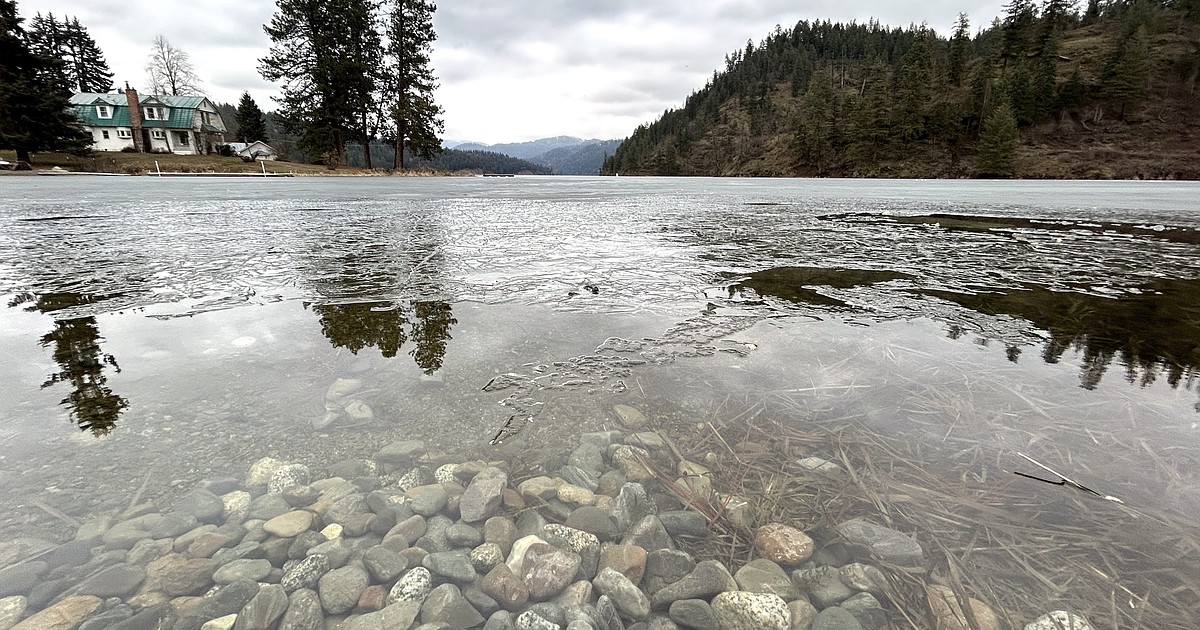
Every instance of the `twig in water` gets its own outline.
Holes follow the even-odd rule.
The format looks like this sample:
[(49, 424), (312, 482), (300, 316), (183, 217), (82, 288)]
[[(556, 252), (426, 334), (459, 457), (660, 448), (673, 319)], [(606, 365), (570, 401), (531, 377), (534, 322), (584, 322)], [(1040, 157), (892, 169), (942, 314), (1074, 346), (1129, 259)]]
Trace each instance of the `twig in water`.
[(1101, 498), (1105, 500), (1123, 504), (1124, 502), (1119, 498), (1109, 495), (1104, 495), (1090, 488), (1085, 486), (1039, 462), (1026, 454), (1018, 452), (1017, 454), (1031, 463), (1058, 477), (1061, 481), (1053, 481), (1030, 475), (1019, 472), (1015, 472), (1016, 475), (1055, 485), (1066, 485), (1081, 491)]

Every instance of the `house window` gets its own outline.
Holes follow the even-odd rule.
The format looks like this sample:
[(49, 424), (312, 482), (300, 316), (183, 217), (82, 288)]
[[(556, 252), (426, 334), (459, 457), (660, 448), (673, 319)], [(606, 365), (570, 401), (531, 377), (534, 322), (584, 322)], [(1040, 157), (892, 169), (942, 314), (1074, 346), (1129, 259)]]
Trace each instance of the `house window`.
[(146, 107), (145, 110), (145, 116), (147, 120), (155, 120), (160, 119), (158, 108), (154, 107)]
[(103, 119), (112, 119), (112, 110), (108, 106), (104, 105), (98, 105), (96, 109), (98, 118)]
[(161, 130), (152, 130), (151, 133), (152, 138), (156, 139), (165, 140), (166, 136), (165, 132)]
[(211, 124), (211, 116), (210, 112), (205, 111), (201, 110), (200, 112), (202, 123), (207, 124)]
[(107, 130), (101, 130), (102, 139), (106, 140), (110, 139), (110, 132)]
[(178, 132), (178, 144), (182, 146), (188, 146), (189, 143), (188, 134), (187, 132)]
[(132, 132), (127, 129), (117, 129), (117, 137), (123, 139), (127, 139), (132, 138)]

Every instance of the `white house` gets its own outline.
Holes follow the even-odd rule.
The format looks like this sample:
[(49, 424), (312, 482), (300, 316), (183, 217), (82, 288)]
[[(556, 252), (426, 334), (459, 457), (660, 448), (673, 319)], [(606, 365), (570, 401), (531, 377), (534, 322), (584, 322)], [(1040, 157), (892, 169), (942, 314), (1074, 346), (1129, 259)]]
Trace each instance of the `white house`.
[(224, 143), (225, 124), (214, 104), (205, 97), (153, 95), (139, 97), (135, 90), (103, 94), (93, 93), (76, 93), (69, 100), (84, 127), (92, 135), (94, 151), (120, 151), (131, 147), (140, 152), (160, 152), (186, 155), (214, 153), (219, 145)]
[(227, 144), (236, 156), (258, 160), (276, 160), (278, 156), (276, 151), (262, 140), (249, 143), (233, 142)]

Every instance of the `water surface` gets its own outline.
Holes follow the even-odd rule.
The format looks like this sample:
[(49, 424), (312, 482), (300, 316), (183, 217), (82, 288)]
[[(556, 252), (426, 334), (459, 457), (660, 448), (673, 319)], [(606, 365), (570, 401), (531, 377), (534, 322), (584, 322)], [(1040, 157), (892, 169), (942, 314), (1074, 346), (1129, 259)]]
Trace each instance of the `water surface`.
[[(612, 404), (632, 404), (665, 421), (729, 420), (755, 405), (788, 427), (845, 426), (927, 447), (943, 473), (972, 482), (979, 493), (1017, 488), (1036, 501), (1013, 512), (1037, 520), (1046, 509), (1095, 510), (1063, 489), (1012, 476), (1023, 452), (1072, 472), (1141, 513), (1191, 532), (1200, 513), (1200, 382), (1200, 252), (1198, 186), (1186, 183), (737, 180), (534, 177), (530, 178), (221, 180), (26, 178), (0, 179), (0, 499), (0, 528), (8, 537), (67, 534), (58, 512), (79, 520), (121, 505), (147, 478), (147, 497), (165, 497), (203, 477), (240, 474), (263, 454), (321, 466), (349, 457), (368, 457), (389, 440), (413, 436), (471, 458), (524, 457), (541, 448), (549, 458), (579, 432), (613, 425)], [(362, 382), (353, 394), (371, 413), (355, 415), (327, 404), (338, 380)], [(811, 454), (834, 459), (833, 450), (814, 447)]]

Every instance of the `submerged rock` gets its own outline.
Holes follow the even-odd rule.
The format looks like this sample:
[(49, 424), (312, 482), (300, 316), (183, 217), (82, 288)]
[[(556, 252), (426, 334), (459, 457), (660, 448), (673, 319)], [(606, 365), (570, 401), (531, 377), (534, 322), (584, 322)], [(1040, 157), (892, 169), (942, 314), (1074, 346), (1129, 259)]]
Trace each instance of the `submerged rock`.
[(850, 546), (860, 560), (878, 559), (880, 561), (906, 567), (921, 567), (924, 562), (923, 550), (919, 543), (903, 533), (860, 519), (854, 519), (837, 525), (837, 532)]
[(796, 566), (807, 560), (812, 555), (814, 548), (813, 540), (803, 532), (798, 529), (779, 523), (770, 523), (759, 528), (755, 535), (755, 548), (760, 556), (784, 566)]
[(1043, 615), (1025, 626), (1025, 630), (1094, 630), (1094, 628), (1086, 618), (1078, 614), (1067, 611), (1058, 610)]
[(736, 591), (719, 593), (711, 602), (712, 610), (718, 621), (721, 630), (789, 630), (791, 617), (789, 609), (783, 599), (774, 594), (752, 593)]

